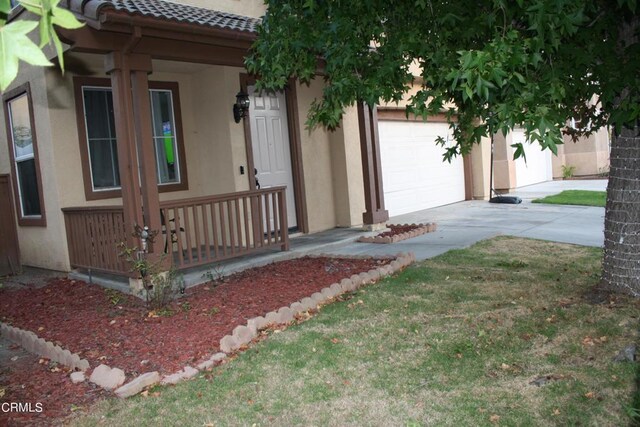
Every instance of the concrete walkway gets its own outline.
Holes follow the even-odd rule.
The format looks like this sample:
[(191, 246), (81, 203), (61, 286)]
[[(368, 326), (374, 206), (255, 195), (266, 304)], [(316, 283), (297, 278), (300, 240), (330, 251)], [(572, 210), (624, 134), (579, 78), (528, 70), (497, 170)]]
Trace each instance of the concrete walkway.
[(393, 244), (377, 244), (351, 243), (330, 251), (333, 254), (356, 254), (389, 255), (399, 252), (413, 251), (419, 260), (434, 257), (451, 249), (468, 247), (478, 241), (500, 235), (509, 235), (591, 246), (603, 246), (604, 208), (576, 206), (532, 204), (530, 200), (570, 189), (605, 191), (607, 180), (570, 180), (568, 181), (553, 181), (521, 188), (511, 193), (521, 197), (524, 201), (519, 205), (492, 204), (487, 201), (467, 201), (390, 218), (389, 223), (417, 223), (436, 222), (438, 226), (437, 231)]

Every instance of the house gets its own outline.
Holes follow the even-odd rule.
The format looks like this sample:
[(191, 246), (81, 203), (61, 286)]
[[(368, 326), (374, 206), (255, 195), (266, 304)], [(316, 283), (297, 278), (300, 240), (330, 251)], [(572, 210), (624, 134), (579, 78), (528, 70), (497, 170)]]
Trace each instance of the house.
[[(18, 263), (61, 271), (77, 270), (133, 278), (116, 245), (141, 246), (132, 233), (136, 224), (159, 232), (149, 253), (163, 255), (180, 271), (273, 248), (287, 250), (291, 233), (311, 234), (337, 227), (380, 227), (393, 215), (473, 198), (488, 198), (490, 150), (486, 141), (464, 158), (442, 164), (442, 148), (433, 144), (437, 135), (449, 133), (443, 117), (432, 117), (426, 122), (406, 118), (402, 106), (370, 107), (362, 103), (348, 109), (338, 130), (306, 129), (304, 123), (313, 99), (322, 95), (323, 84), (320, 78), (307, 85), (293, 81), (280, 93), (257, 93), (243, 65), (265, 7), (261, 0), (181, 0), (181, 4), (163, 0), (64, 0), (60, 3), (87, 23), (82, 29), (58, 31), (67, 48), (65, 54), (66, 73), (54, 68), (22, 67), (16, 81), (2, 95), (6, 132), (0, 132), (0, 232), (0, 273), (17, 269)], [(23, 19), (29, 13), (17, 7), (12, 19)]]
[[(577, 177), (594, 176), (606, 176), (609, 165), (610, 137), (608, 129), (602, 128), (588, 137), (581, 137), (576, 141), (565, 135), (563, 145), (558, 145), (558, 153), (556, 157), (548, 150), (541, 150), (537, 144), (532, 145), (528, 144), (523, 129), (516, 129), (507, 135), (497, 134), (494, 140), (494, 185), (496, 190), (503, 192), (534, 184), (563, 178), (566, 171)], [(523, 142), (526, 158), (513, 159), (513, 149), (510, 145)]]
[[(145, 225), (160, 232), (149, 252), (156, 254), (167, 253), (175, 268), (186, 269), (256, 252), (268, 247), (287, 250), (290, 232), (311, 233), (338, 227), (384, 224), (389, 215), (384, 207), (376, 110), (360, 103), (349, 111), (338, 131), (308, 130), (303, 125), (312, 100), (322, 94), (321, 79), (306, 86), (292, 81), (282, 93), (256, 94), (253, 79), (244, 69), (243, 61), (265, 8), (261, 1), (216, 1), (217, 11), (204, 2), (73, 0), (60, 3), (88, 24), (77, 30), (59, 30), (60, 37), (67, 45), (64, 75), (54, 68), (22, 67), (17, 79), (2, 96), (6, 132), (0, 145), (0, 191), (14, 196), (3, 200), (2, 221), (16, 226), (1, 243), (7, 269), (15, 269), (19, 261), (27, 265), (63, 271), (77, 269), (118, 276), (130, 276), (129, 268), (118, 253), (117, 243), (124, 242), (131, 248), (141, 244), (132, 234), (135, 225)], [(237, 117), (244, 100), (245, 93), (249, 102), (245, 117)], [(17, 8), (12, 19), (21, 19), (29, 13)]]

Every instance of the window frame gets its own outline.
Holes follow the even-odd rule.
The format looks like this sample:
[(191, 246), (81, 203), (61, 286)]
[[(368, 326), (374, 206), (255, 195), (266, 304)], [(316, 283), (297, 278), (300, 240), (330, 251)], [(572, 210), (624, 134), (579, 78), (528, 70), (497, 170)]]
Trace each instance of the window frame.
[[(74, 93), (76, 108), (76, 118), (80, 150), (85, 197), (87, 201), (117, 198), (122, 196), (121, 188), (105, 190), (97, 190), (93, 188), (93, 181), (91, 170), (84, 106), (83, 87), (107, 88), (112, 89), (110, 78), (74, 76)], [(176, 148), (178, 159), (178, 166), (180, 173), (180, 182), (174, 183), (158, 184), (158, 193), (188, 190), (188, 177), (182, 127), (182, 120), (180, 104), (179, 86), (177, 82), (149, 81), (149, 90), (167, 90), (171, 92), (175, 130)], [(157, 174), (157, 161), (155, 157), (155, 142), (154, 144), (154, 170)]]
[[(4, 115), (7, 135), (7, 139), (12, 172), (11, 177), (14, 193), (17, 196), (15, 206), (19, 226), (33, 226), (46, 227), (46, 212), (42, 182), (42, 178), (39, 159), (39, 153), (35, 126), (35, 122), (30, 84), (27, 82), (3, 94)], [(22, 200), (18, 178), (18, 171), (14, 147), (14, 136), (11, 126), (12, 118), (10, 114), (9, 103), (22, 96), (26, 96), (31, 130), (31, 136), (33, 148), (33, 157), (35, 168), (35, 174), (40, 206), (40, 215), (34, 216), (23, 216)]]

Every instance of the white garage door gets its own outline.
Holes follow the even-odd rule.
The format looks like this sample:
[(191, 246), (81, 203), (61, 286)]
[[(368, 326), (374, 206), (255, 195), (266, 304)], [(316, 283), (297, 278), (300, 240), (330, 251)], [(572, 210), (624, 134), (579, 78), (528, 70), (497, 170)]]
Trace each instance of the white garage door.
[(538, 183), (552, 180), (553, 176), (551, 154), (550, 150), (546, 150), (542, 151), (538, 143), (529, 144), (526, 140), (524, 130), (519, 130), (515, 129), (512, 134), (512, 143), (522, 143), (525, 149), (526, 161), (521, 158), (516, 159), (515, 163), (516, 179), (516, 187), (521, 187)]
[(407, 213), (465, 200), (465, 186), (463, 160), (459, 156), (453, 159), (451, 163), (443, 162), (444, 148), (436, 144), (436, 137), (441, 136), (447, 140), (453, 141), (448, 125), (444, 123), (435, 123), (392, 121), (379, 121), (379, 133), (385, 206), (391, 216)]

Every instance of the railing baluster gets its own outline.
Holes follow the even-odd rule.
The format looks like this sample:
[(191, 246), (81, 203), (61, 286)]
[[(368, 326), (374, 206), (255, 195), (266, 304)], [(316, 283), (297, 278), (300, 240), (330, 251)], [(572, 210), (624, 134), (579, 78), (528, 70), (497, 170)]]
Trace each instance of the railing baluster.
[(281, 231), (279, 212), (277, 206), (277, 197), (278, 193), (271, 193), (271, 197), (273, 209), (274, 225), (274, 244), (277, 244), (280, 239), (280, 235)]
[(216, 213), (215, 202), (210, 202), (210, 206), (212, 225), (212, 232), (214, 251), (214, 255), (217, 260), (219, 256), (218, 231)]
[(271, 245), (271, 216), (269, 198), (270, 200), (270, 194), (268, 193), (264, 195), (265, 216), (266, 236), (266, 245), (269, 246)]
[(189, 264), (193, 264), (193, 253), (192, 248), (193, 248), (191, 240), (191, 230), (189, 214), (189, 206), (182, 206), (183, 218), (183, 225), (186, 241), (186, 247), (187, 255), (186, 260), (187, 258)]
[(242, 249), (243, 245), (242, 244), (242, 224), (239, 205), (240, 203), (240, 199), (236, 199), (234, 200), (235, 210), (235, 218), (237, 234), (237, 249), (239, 253), (243, 252)]
[(226, 258), (227, 252), (227, 246), (226, 229), (227, 231), (226, 223), (224, 219), (224, 210), (223, 206), (224, 202), (219, 202), (218, 206), (219, 210), (220, 218), (220, 231), (222, 243), (222, 248), (223, 256), (225, 256)]
[(231, 253), (232, 255), (236, 253), (235, 234), (235, 227), (233, 213), (232, 204), (233, 200), (229, 200), (227, 203), (228, 227), (230, 239)]
[(184, 266), (185, 262), (183, 254), (184, 254), (183, 245), (183, 238), (181, 228), (182, 228), (180, 218), (179, 212), (179, 208), (175, 207), (173, 209), (173, 216), (175, 227), (175, 231), (177, 239), (178, 253), (177, 252), (178, 265), (179, 267)]
[(263, 195), (259, 195), (257, 196), (259, 208), (258, 210), (259, 218), (258, 223), (260, 232), (259, 233), (260, 243), (260, 247), (264, 247), (265, 245), (265, 240), (264, 236), (265, 232), (264, 228), (265, 222), (264, 216), (263, 201), (264, 196)]
[(200, 237), (198, 221), (198, 209), (199, 205), (195, 204), (192, 207), (193, 215), (194, 229), (196, 250), (195, 252), (196, 256), (195, 257), (199, 263), (201, 260), (202, 262)]
[(244, 218), (244, 231), (245, 247), (245, 251), (249, 253), (251, 246), (250, 238), (251, 234), (249, 231), (249, 219), (248, 198), (246, 197), (242, 197), (243, 204)]
[(279, 208), (281, 215), (281, 228), (283, 231), (283, 238), (281, 248), (284, 251), (288, 251), (289, 247), (288, 226), (287, 215), (286, 196), (284, 188), (279, 190), (278, 195)]
[(211, 257), (211, 252), (209, 234), (209, 229), (208, 225), (209, 221), (209, 217), (207, 214), (207, 208), (208, 204), (201, 204), (202, 213), (203, 227), (204, 240), (205, 248), (204, 255), (207, 261), (210, 261)]

